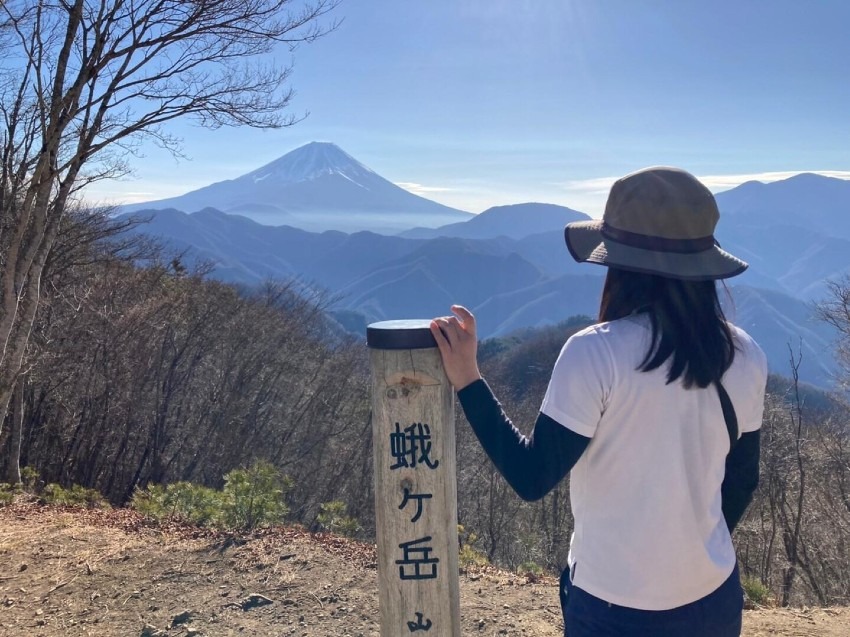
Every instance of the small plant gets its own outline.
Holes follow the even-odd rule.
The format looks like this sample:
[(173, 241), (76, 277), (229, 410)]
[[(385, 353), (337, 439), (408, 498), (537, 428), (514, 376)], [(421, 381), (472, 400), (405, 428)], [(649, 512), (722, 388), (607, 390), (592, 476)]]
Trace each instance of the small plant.
[(467, 570), (471, 568), (479, 568), (488, 565), (489, 561), (484, 554), (468, 545), (462, 545), (459, 549), (459, 568), (462, 570)]
[(221, 491), (188, 482), (177, 482), (166, 486), (150, 485), (145, 489), (135, 491), (130, 505), (144, 516), (157, 521), (173, 519), (201, 526), (211, 526), (227, 529), (250, 530), (259, 526), (281, 522), (288, 511), (283, 498), (293, 485), (291, 480), (269, 463), (260, 462), (247, 469), (232, 470), (225, 477), (225, 486)]
[(457, 527), (458, 532), (459, 550), (458, 560), (459, 568), (463, 571), (473, 568), (479, 568), (488, 565), (489, 561), (486, 555), (482, 552), (477, 550), (474, 545), (479, 539), (475, 533), (466, 530), (462, 525), (458, 524)]
[(354, 537), (362, 529), (356, 519), (347, 515), (347, 506), (345, 502), (338, 500), (320, 504), (320, 512), (317, 517), (317, 522), (322, 529), (334, 533), (350, 537)]
[(46, 486), (39, 499), (42, 504), (64, 506), (70, 506), (92, 508), (109, 508), (108, 504), (101, 494), (96, 489), (88, 489), (76, 484), (69, 489), (65, 489), (60, 484), (52, 483)]
[(517, 569), (517, 574), (528, 575), (532, 576), (535, 578), (539, 578), (543, 573), (543, 568), (534, 561), (526, 561), (519, 565)]
[(6, 506), (12, 504), (15, 498), (21, 491), (20, 485), (15, 485), (7, 483), (0, 483), (0, 506)]
[(223, 505), (224, 525), (229, 528), (244, 530), (250, 530), (260, 526), (280, 523), (289, 511), (283, 499), (285, 495), (293, 486), (291, 479), (281, 474), (276, 467), (267, 462), (260, 461), (248, 469), (239, 469), (229, 472), (225, 477), (225, 485), (223, 491)]
[(741, 581), (742, 587), (747, 599), (754, 604), (758, 606), (768, 606), (772, 604), (773, 600), (770, 590), (758, 577), (750, 576), (744, 576)]
[(38, 483), (39, 477), (39, 473), (35, 468), (28, 466), (22, 468), (20, 472), (21, 476), (21, 480), (24, 490), (30, 492), (34, 491)]
[(167, 509), (165, 505), (166, 493), (165, 487), (156, 484), (152, 484), (143, 489), (136, 489), (131, 499), (130, 504), (131, 508), (137, 511), (145, 517), (158, 521), (167, 517)]
[(145, 516), (158, 521), (169, 519), (177, 520), (201, 526), (214, 525), (223, 515), (223, 501), (221, 492), (202, 486), (182, 481), (165, 486), (151, 485), (145, 490), (137, 490), (132, 499), (131, 506)]
[(222, 499), (220, 491), (182, 481), (167, 486), (151, 485), (145, 490), (137, 490), (131, 502), (132, 507), (147, 517), (157, 520), (174, 519), (202, 526), (214, 524), (222, 514)]
[(190, 523), (202, 526), (213, 524), (221, 516), (223, 500), (221, 493), (213, 489), (183, 481), (166, 486), (165, 492), (166, 496), (164, 503), (167, 514), (171, 517), (181, 519)]

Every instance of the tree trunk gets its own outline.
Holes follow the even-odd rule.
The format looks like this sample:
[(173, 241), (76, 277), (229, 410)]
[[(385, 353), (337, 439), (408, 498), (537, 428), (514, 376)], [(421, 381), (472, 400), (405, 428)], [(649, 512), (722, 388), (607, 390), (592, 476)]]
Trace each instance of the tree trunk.
[(10, 440), (10, 449), (7, 461), (6, 481), (11, 484), (18, 484), (22, 482), (20, 463), (25, 406), (24, 401), (24, 379), (22, 376), (18, 381), (14, 392), (15, 396), (15, 409), (11, 423)]

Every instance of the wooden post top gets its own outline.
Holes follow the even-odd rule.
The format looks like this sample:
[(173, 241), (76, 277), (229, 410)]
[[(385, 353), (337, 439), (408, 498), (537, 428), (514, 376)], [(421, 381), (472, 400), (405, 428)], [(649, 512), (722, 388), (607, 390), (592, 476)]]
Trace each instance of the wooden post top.
[(430, 330), (431, 319), (410, 319), (408, 320), (392, 320), (373, 323), (367, 326), (367, 346), (373, 349), (396, 350), (436, 348), (437, 344)]

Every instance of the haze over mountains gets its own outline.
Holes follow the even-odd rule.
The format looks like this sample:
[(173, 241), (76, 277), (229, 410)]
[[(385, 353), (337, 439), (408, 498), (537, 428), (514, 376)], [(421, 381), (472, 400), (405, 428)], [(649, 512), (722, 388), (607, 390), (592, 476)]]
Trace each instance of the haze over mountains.
[[(253, 285), (271, 277), (296, 277), (306, 285), (327, 289), (339, 298), (333, 309), (341, 324), (360, 334), (367, 322), (395, 318), (427, 317), (445, 313), (451, 303), (465, 303), (477, 313), (482, 338), (507, 334), (518, 328), (555, 323), (575, 314), (596, 315), (604, 267), (574, 264), (563, 244), (563, 224), (589, 216), (562, 206), (532, 203), (492, 208), (476, 216), (421, 204), (421, 213), (410, 207), (394, 216), (389, 213), (398, 202), (425, 200), (399, 197), (395, 187), (331, 144), (311, 144), (247, 175), (156, 204), (178, 204), (173, 209), (144, 211), (150, 222), (138, 230), (160, 237), (189, 261), (211, 261), (216, 264), (212, 277)], [(834, 366), (831, 343), (834, 337), (829, 327), (812, 319), (811, 301), (822, 297), (825, 280), (850, 272), (850, 181), (805, 174), (770, 184), (751, 182), (716, 196), (722, 213), (717, 235), (722, 245), (751, 263), (750, 270), (729, 282), (734, 302), (728, 308), (731, 317), (765, 347), (772, 371), (788, 374), (788, 344), (803, 349), (802, 379), (829, 387)], [(244, 216), (226, 213), (208, 204), (220, 194), (247, 191), (259, 202), (259, 192), (280, 211), (294, 224), (266, 226)], [(382, 235), (375, 232), (308, 231), (343, 218), (351, 229), (361, 220), (368, 228), (377, 219), (393, 227)], [(359, 197), (347, 198), (337, 185), (350, 183)], [(427, 227), (443, 213), (447, 219), (439, 228)], [(310, 201), (316, 195), (315, 220), (310, 221)], [(231, 211), (245, 205), (233, 197)], [(307, 229), (292, 227), (307, 217)], [(378, 213), (363, 212), (371, 204)], [(249, 184), (270, 184), (258, 190)]]

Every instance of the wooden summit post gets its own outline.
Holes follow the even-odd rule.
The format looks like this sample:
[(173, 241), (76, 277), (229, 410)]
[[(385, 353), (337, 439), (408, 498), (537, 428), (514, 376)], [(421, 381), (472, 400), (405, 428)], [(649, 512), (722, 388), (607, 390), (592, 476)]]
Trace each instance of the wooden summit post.
[(372, 417), (381, 637), (398, 637), (418, 633), (439, 637), (460, 637), (457, 522), (456, 458), (452, 388), (444, 372), (440, 355), (426, 320), (376, 322), (367, 327), (367, 342), (370, 348), (372, 376)]

